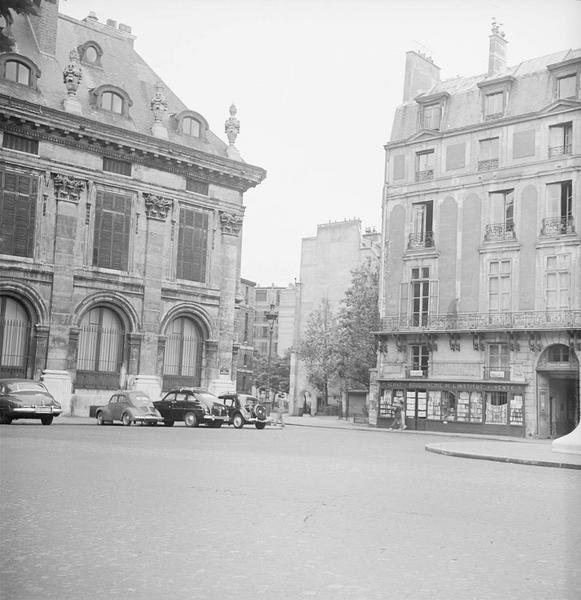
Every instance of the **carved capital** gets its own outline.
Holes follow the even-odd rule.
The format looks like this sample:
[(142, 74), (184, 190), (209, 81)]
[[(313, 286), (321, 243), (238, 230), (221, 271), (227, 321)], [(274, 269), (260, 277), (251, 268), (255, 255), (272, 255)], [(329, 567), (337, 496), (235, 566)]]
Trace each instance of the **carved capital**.
[(86, 180), (77, 178), (59, 173), (51, 173), (54, 186), (56, 200), (67, 201), (77, 203), (79, 202), (80, 196), (86, 185)]
[(170, 199), (147, 193), (143, 193), (146, 214), (147, 218), (156, 220), (165, 221), (169, 212), (173, 205), (173, 201)]
[(220, 222), (222, 231), (224, 234), (235, 235), (239, 235), (242, 227), (243, 219), (241, 215), (230, 214), (224, 212), (220, 212)]

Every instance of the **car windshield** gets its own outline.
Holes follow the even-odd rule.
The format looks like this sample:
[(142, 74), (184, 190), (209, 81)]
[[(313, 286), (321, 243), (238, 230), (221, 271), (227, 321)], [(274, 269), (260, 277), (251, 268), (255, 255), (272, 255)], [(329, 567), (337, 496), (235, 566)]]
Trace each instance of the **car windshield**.
[(12, 382), (7, 384), (6, 387), (8, 392), (15, 392), (30, 391), (46, 393), (47, 390), (44, 387), (44, 386), (34, 381), (24, 381), (20, 382)]

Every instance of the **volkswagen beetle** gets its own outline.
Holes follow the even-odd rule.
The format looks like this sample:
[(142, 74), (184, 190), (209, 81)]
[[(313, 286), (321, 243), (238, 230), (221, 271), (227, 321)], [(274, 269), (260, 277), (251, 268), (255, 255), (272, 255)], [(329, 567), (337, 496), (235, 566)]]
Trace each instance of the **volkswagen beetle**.
[(102, 425), (116, 421), (121, 421), (125, 426), (129, 426), (134, 423), (138, 423), (150, 425), (155, 425), (162, 420), (161, 414), (157, 411), (148, 395), (144, 392), (140, 391), (119, 391), (112, 395), (107, 405), (103, 406), (97, 408), (95, 414), (98, 424)]

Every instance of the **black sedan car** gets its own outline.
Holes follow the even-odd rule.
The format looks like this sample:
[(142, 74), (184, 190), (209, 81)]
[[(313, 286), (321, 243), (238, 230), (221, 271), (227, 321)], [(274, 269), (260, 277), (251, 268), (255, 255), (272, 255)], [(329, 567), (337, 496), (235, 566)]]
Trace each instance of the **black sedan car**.
[(50, 425), (54, 417), (62, 414), (62, 407), (53, 397), (42, 383), (26, 379), (0, 379), (0, 424), (10, 424), (13, 420), (22, 419), (40, 419), (42, 425)]
[(154, 402), (155, 407), (164, 419), (164, 425), (170, 427), (177, 421), (183, 421), (187, 427), (196, 427), (201, 424), (205, 424), (211, 427), (221, 427), (228, 417), (226, 409), (217, 397), (204, 390), (197, 388), (182, 388), (167, 392), (161, 400)]
[(266, 408), (255, 396), (239, 393), (228, 393), (219, 396), (228, 411), (229, 421), (235, 428), (241, 428), (246, 424), (254, 424), (257, 429), (264, 429), (269, 422)]

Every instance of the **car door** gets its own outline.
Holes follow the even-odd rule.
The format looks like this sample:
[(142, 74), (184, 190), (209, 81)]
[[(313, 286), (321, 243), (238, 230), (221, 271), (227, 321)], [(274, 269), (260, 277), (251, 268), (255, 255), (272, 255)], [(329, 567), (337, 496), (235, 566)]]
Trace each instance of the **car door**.
[(200, 401), (195, 394), (195, 393), (190, 391), (184, 394), (184, 414), (188, 411), (194, 412), (200, 421), (203, 421), (203, 411), (201, 407)]
[(118, 397), (118, 409), (119, 419), (122, 419), (123, 415), (126, 411), (131, 405), (131, 404), (128, 398), (125, 394), (120, 394)]
[(113, 395), (110, 400), (108, 406), (111, 420), (120, 420), (121, 418), (119, 407), (119, 395)]
[(176, 401), (176, 392), (168, 392), (162, 399), (162, 400), (154, 403), (155, 406), (165, 420), (175, 421), (174, 409)]

